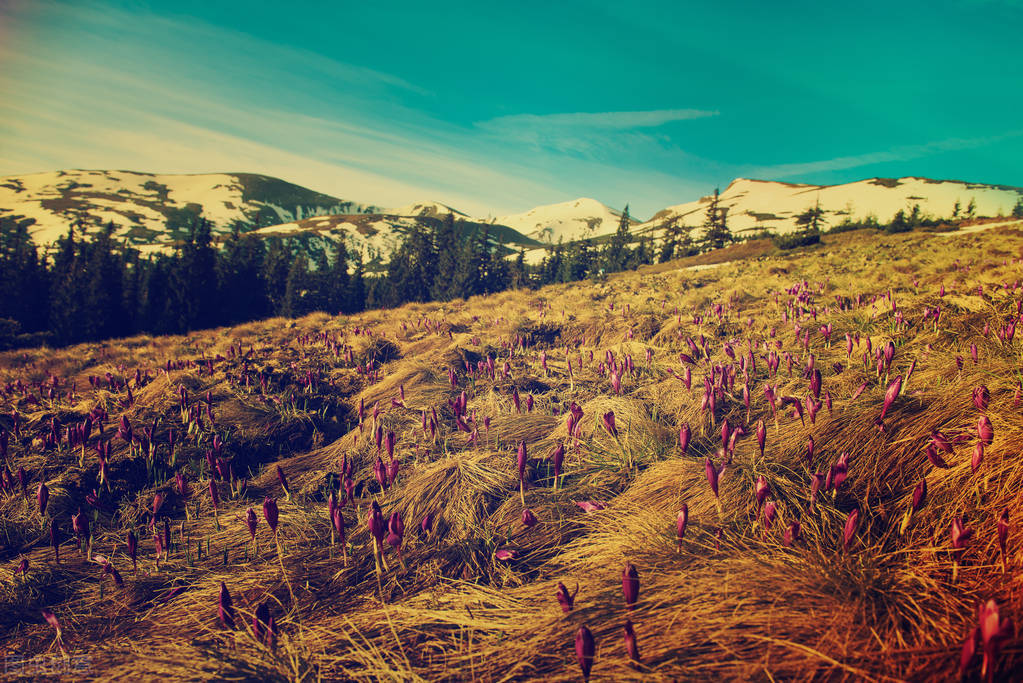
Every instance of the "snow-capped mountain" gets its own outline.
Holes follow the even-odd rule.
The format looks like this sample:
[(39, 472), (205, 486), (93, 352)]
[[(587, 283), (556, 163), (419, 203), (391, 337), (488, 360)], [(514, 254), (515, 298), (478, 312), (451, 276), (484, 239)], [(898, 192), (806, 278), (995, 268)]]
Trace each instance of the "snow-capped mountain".
[[(834, 186), (798, 184), (738, 178), (719, 194), (719, 205), (727, 211), (727, 222), (735, 235), (763, 230), (780, 234), (796, 231), (795, 217), (819, 204), (829, 227), (848, 219), (857, 220), (872, 216), (882, 223), (888, 223), (899, 210), (909, 213), (918, 204), (923, 215), (938, 218), (951, 218), (956, 202), (960, 207), (960, 218), (964, 215), (971, 201), (975, 204), (975, 216), (1008, 215), (1023, 194), (1023, 188), (911, 177), (897, 179), (875, 178)], [(697, 200), (665, 208), (637, 228), (634, 232), (657, 232), (673, 219), (692, 228), (702, 225), (711, 197), (707, 196)]]
[(228, 232), (236, 221), (248, 228), (304, 219), (310, 216), (372, 212), (375, 207), (333, 197), (273, 177), (244, 173), (180, 175), (98, 170), (67, 170), (0, 178), (0, 217), (32, 221), (28, 230), (37, 244), (49, 244), (68, 231), (69, 224), (81, 225), (87, 233), (113, 222), (115, 235), (134, 244), (169, 243), (180, 236), (167, 228), (168, 219), (181, 212), (200, 212), (212, 222), (214, 231)]
[[(556, 243), (560, 240), (568, 241), (610, 234), (616, 231), (623, 212), (611, 208), (594, 199), (580, 198), (575, 200), (556, 204), (536, 207), (524, 213), (502, 216), (497, 218), (494, 223), (507, 226), (529, 237), (545, 243)], [(634, 226), (638, 221), (630, 221)]]

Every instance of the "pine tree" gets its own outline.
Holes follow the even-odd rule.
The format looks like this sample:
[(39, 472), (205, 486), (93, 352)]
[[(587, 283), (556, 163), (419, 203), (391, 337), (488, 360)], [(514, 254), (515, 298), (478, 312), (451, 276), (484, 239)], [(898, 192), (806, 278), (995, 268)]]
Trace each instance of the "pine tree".
[(123, 301), (123, 270), (119, 258), (114, 254), (112, 237), (115, 227), (109, 222), (106, 227), (97, 232), (88, 244), (83, 243), (82, 248), (87, 256), (84, 261), (86, 290), (81, 293), (84, 298), (84, 305), (88, 313), (84, 322), (84, 338), (89, 340), (102, 339), (126, 335), (129, 331), (124, 324)]
[(603, 255), (602, 264), (605, 272), (618, 272), (625, 269), (628, 264), (631, 255), (628, 245), (631, 237), (630, 228), (631, 223), (629, 215), (629, 208), (627, 204), (622, 213), (617, 230), (608, 243)]
[(966, 213), (966, 219), (973, 219), (976, 215), (977, 208), (975, 198), (971, 197), (970, 201), (967, 206)]
[(364, 277), (364, 272), (363, 257), (361, 252), (357, 251), (355, 255), (353, 271), (349, 283), (345, 299), (344, 312), (351, 314), (360, 312), (365, 310), (367, 295)]
[(708, 249), (719, 249), (731, 243), (733, 239), (727, 224), (727, 209), (720, 206), (719, 190), (716, 188), (710, 204), (707, 209), (703, 226), (705, 231), (703, 241)]
[(334, 258), (331, 264), (329, 288), (328, 311), (335, 315), (346, 311), (346, 301), (350, 284), (350, 276), (348, 270), (348, 260), (347, 249), (344, 239), (339, 239), (335, 246)]
[(814, 207), (809, 208), (795, 218), (795, 225), (803, 231), (810, 233), (819, 233), (826, 220), (823, 218), (824, 212), (818, 201)]
[(73, 343), (84, 338), (84, 326), (85, 310), (82, 298), (84, 275), (81, 257), (72, 227), (65, 236), (58, 240), (52, 271), (52, 293), (50, 309), (50, 329), (57, 344), (62, 345)]
[(268, 246), (263, 268), (263, 275), (262, 279), (265, 284), (265, 290), (271, 312), (275, 315), (285, 315), (285, 299), (287, 279), (293, 259), (283, 240), (275, 236), (268, 239)]
[(286, 280), (283, 311), (284, 317), (295, 318), (300, 317), (311, 311), (309, 292), (310, 282), (308, 260), (304, 255), (297, 255), (293, 261)]
[(678, 235), (676, 226), (679, 220), (679, 216), (674, 216), (665, 224), (662, 238), (662, 242), (658, 256), (658, 263), (664, 263), (674, 259), (678, 244)]
[(1012, 218), (1023, 218), (1023, 195), (1017, 199), (1017, 201), (1012, 210), (1011, 215)]
[(521, 246), (511, 266), (510, 279), (510, 287), (517, 289), (527, 285), (527, 274), (525, 260), (525, 248)]
[(434, 247), (437, 257), (437, 265), (435, 278), (430, 289), (430, 296), (433, 300), (446, 301), (457, 295), (452, 284), (458, 264), (459, 257), (461, 250), (454, 223), (454, 213), (449, 213), (443, 218), (434, 238)]

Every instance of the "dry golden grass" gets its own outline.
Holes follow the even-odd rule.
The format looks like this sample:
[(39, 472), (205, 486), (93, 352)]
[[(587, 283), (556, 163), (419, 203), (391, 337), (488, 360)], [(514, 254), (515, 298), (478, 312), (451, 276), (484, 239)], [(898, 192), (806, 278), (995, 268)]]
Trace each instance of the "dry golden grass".
[[(0, 426), (10, 429), (12, 409), (20, 414), (23, 435), (12, 438), (7, 463), (14, 484), (0, 498), (0, 652), (33, 664), (64, 662), (65, 677), (122, 680), (580, 680), (573, 636), (585, 624), (597, 639), (594, 680), (953, 680), (959, 677), (960, 646), (977, 623), (977, 605), (994, 598), (1003, 616), (1020, 622), (1023, 411), (1020, 406), (1021, 340), (999, 340), (1002, 325), (1017, 320), (1023, 233), (997, 228), (960, 237), (842, 233), (810, 251), (775, 253), (765, 241), (615, 277), (603, 283), (577, 283), (339, 318), (276, 319), (178, 337), (141, 337), (58, 350), (32, 349), (0, 355)], [(127, 415), (137, 434), (156, 421), (156, 465), (113, 436), (110, 491), (100, 486), (94, 449), (43, 448), (52, 417), (73, 426), (98, 404), (108, 411), (104, 440)], [(803, 422), (781, 407), (775, 420), (762, 388), (769, 381), (780, 396), (808, 397), (807, 354), (812, 353), (834, 403)], [(373, 501), (406, 521), (401, 558), (388, 546), (385, 570), (377, 570), (366, 520)], [(325, 499), (347, 460), (355, 483), (354, 502), (342, 506), (347, 545), (334, 542)], [(74, 545), (69, 517), (80, 509), (92, 516), (92, 552), (110, 559), (125, 581), (120, 587)], [(245, 491), (221, 481), (214, 515), (205, 456), (216, 434)], [(384, 492), (374, 477), (375, 430), (397, 437), (398, 479)], [(721, 393), (713, 419), (700, 405), (710, 365), (733, 366), (735, 387)], [(848, 452), (848, 480), (836, 491), (821, 490), (810, 506), (811, 473), (823, 472)], [(721, 423), (745, 428), (712, 494), (704, 459), (723, 465)], [(1023, 651), (1016, 636), (1004, 640), (992, 677), (1018, 680)], [(689, 391), (680, 380), (687, 337), (706, 337), (712, 363), (697, 359)], [(933, 429), (960, 438), (944, 469), (933, 467), (925, 453)], [(265, 601), (276, 621), (278, 639), (273, 650), (252, 636), (252, 614)], [(168, 556), (156, 558), (151, 526), (153, 496), (165, 496), (156, 527), (169, 519), (172, 542)], [(187, 430), (178, 401), (181, 388), (204, 412), (208, 391), (215, 420)], [(876, 425), (888, 380), (916, 366), (880, 429)], [(892, 341), (897, 349), (887, 378), (862, 358), (868, 339), (875, 350)], [(179, 496), (167, 458), (167, 432), (177, 430), (177, 469), (188, 475), (192, 493)], [(640, 593), (634, 609), (625, 608), (620, 575), (627, 561), (640, 572)], [(970, 462), (982, 411), (995, 428), (976, 473)], [(616, 394), (603, 362), (608, 352), (635, 365)], [(216, 605), (221, 581), (233, 595), (237, 630), (219, 624)], [(768, 530), (753, 490), (761, 475), (770, 485), (776, 517)], [(964, 551), (954, 556), (948, 530), (957, 517), (974, 533)], [(264, 496), (278, 497), (281, 525), (275, 537), (260, 514)], [(634, 623), (642, 662), (630, 662), (621, 633), (626, 619)], [(746, 411), (740, 362), (753, 342), (756, 356)], [(108, 372), (129, 381), (134, 395), (88, 384)], [(559, 581), (578, 592), (573, 610), (564, 614), (555, 598)], [(464, 390), (470, 431), (457, 430), (452, 405)], [(550, 456), (559, 443), (566, 446), (562, 481), (555, 488)], [(790, 287), (804, 282), (806, 297), (795, 331)], [(61, 562), (55, 562), (47, 531), (53, 517), (61, 524)], [(927, 500), (905, 525), (914, 488), (925, 477)], [(1004, 509), (1009, 514), (1008, 555), (1000, 555), (997, 520)], [(526, 444), (528, 488), (519, 493), (517, 443)], [(843, 528), (854, 507), (862, 514), (856, 534), (844, 549)], [(585, 411), (578, 431), (569, 434), (565, 416), (573, 401)], [(138, 571), (125, 554), (128, 531), (139, 536)], [(41, 480), (51, 492), (44, 520), (33, 497)], [(690, 522), (681, 544), (676, 539), (676, 515), (686, 503)], [(768, 380), (765, 340), (781, 359), (778, 375)], [(61, 619), (64, 655), (41, 609)], [(62, 397), (51, 401), (37, 386), (54, 375)], [(254, 544), (243, 520), (250, 506), (260, 515)], [(990, 391), (987, 409), (976, 408), (971, 391), (982, 384)], [(753, 431), (763, 418), (768, 442), (762, 457)], [(108, 510), (92, 513), (84, 497), (95, 490)], [(803, 534), (789, 547), (782, 534), (796, 520)], [(686, 454), (677, 445), (682, 424), (694, 434)], [(860, 345), (847, 358), (845, 333), (861, 336)], [(600, 422), (609, 410), (615, 413), (617, 437)], [(538, 519), (532, 529), (522, 525), (523, 503)], [(494, 377), (477, 369), (490, 355), (496, 360)], [(290, 497), (277, 481), (277, 464), (289, 479)], [(28, 495), (21, 494), (17, 468), (27, 471)], [(150, 376), (143, 387), (131, 380), (137, 367)], [(167, 360), (195, 364), (163, 373)], [(437, 434), (421, 426), (436, 410)], [(29, 560), (27, 576), (13, 574), (22, 557)], [(377, 360), (376, 377), (356, 367)], [(966, 673), (980, 679), (979, 654)], [(939, 323), (921, 316), (940, 305)], [(832, 324), (830, 346), (818, 330)], [(586, 501), (606, 507), (585, 513)]]

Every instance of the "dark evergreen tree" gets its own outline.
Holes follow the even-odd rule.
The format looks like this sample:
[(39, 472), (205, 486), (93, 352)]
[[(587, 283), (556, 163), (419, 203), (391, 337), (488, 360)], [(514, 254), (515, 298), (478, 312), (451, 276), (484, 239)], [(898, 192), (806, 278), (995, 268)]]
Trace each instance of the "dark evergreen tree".
[(283, 310), (282, 312), (285, 317), (294, 318), (300, 317), (312, 311), (312, 296), (310, 296), (310, 276), (307, 257), (300, 254), (295, 257), (289, 270), (286, 282)]
[(629, 246), (631, 238), (630, 228), (631, 224), (628, 204), (622, 212), (617, 230), (608, 242), (601, 259), (603, 270), (609, 273), (624, 270), (628, 265), (631, 256)]
[(285, 315), (285, 299), (287, 279), (293, 260), (292, 256), (281, 238), (275, 236), (268, 238), (269, 242), (263, 267), (263, 275), (262, 279), (265, 284), (265, 292), (271, 315)]
[(510, 287), (517, 289), (527, 285), (527, 272), (525, 260), (525, 248), (521, 246), (514, 260), (511, 265), (510, 276)]
[(462, 250), (455, 227), (453, 212), (449, 213), (442, 220), (433, 240), (437, 261), (435, 278), (430, 290), (430, 296), (433, 300), (446, 301), (458, 295), (453, 284), (460, 256)]
[(88, 314), (83, 322), (85, 339), (92, 340), (123, 336), (131, 332), (125, 323), (123, 283), (124, 271), (122, 259), (115, 253), (112, 236), (115, 228), (111, 222), (105, 227), (94, 234), (90, 242), (82, 244), (83, 253), (87, 254), (85, 261), (84, 281), (86, 288), (82, 293)]
[(1015, 219), (1023, 218), (1023, 195), (1017, 199), (1017, 201), (1012, 210), (1011, 215)]
[(719, 190), (716, 188), (713, 196), (705, 214), (703, 243), (707, 249), (716, 249), (724, 247), (732, 242), (733, 238), (727, 224), (727, 209), (720, 206)]
[(86, 312), (82, 295), (85, 276), (73, 226), (65, 237), (58, 239), (52, 270), (51, 282), (52, 290), (50, 309), (50, 329), (57, 344), (62, 345), (76, 342), (85, 338), (85, 316)]
[(331, 263), (328, 287), (328, 294), (327, 310), (332, 314), (337, 314), (345, 312), (350, 280), (350, 275), (348, 271), (348, 260), (347, 249), (344, 239), (339, 239), (335, 246), (334, 257)]
[(365, 310), (366, 306), (367, 293), (365, 284), (363, 258), (361, 252), (355, 252), (354, 268), (349, 283), (345, 299), (345, 304), (343, 310), (346, 313), (357, 313)]

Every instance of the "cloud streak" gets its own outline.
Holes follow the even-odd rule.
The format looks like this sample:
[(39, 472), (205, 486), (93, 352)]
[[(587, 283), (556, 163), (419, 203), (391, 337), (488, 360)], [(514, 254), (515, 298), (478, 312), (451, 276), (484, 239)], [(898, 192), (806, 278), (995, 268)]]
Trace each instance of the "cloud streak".
[(644, 147), (655, 148), (662, 146), (657, 138), (640, 130), (660, 127), (670, 123), (718, 116), (718, 112), (698, 109), (668, 109), (666, 110), (556, 113), (550, 114), (520, 114), (503, 116), (475, 123), (475, 128), (492, 138), (527, 146), (535, 150), (548, 149), (556, 152), (589, 155), (596, 158), (628, 148)]
[(885, 163), (910, 161), (945, 152), (969, 150), (983, 147), (1023, 136), (1023, 129), (993, 136), (966, 138), (953, 138), (921, 144), (900, 146), (890, 150), (857, 155), (851, 155), (816, 161), (756, 167), (749, 172), (755, 177), (781, 178), (833, 171), (845, 170)]

